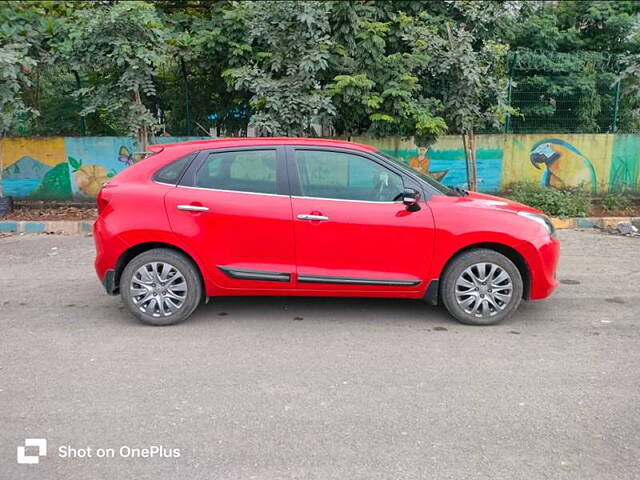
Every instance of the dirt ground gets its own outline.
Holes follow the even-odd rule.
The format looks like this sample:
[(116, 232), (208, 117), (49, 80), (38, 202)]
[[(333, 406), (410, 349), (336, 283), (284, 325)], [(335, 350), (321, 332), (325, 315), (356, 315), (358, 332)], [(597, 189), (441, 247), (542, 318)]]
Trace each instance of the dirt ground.
[(48, 204), (45, 202), (35, 202), (27, 204), (18, 203), (10, 213), (0, 219), (1, 220), (28, 221), (46, 221), (69, 220), (73, 221), (84, 220), (94, 220), (97, 216), (97, 209), (93, 203), (89, 204)]

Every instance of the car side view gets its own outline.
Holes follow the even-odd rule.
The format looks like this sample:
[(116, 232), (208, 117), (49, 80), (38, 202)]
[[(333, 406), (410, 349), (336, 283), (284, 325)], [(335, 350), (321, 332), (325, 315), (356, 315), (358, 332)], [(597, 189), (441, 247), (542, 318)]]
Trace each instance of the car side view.
[(370, 147), (344, 141), (300, 138), (230, 138), (151, 146), (153, 155), (124, 170), (104, 185), (97, 198), (99, 215), (94, 227), (97, 273), (108, 294), (120, 294), (127, 308), (140, 320), (151, 325), (167, 325), (186, 320), (206, 297), (230, 296), (314, 296), (395, 297), (422, 299), (432, 305), (443, 304), (452, 316), (466, 324), (487, 325), (499, 322), (514, 313), (523, 299), (541, 299), (549, 296), (557, 284), (555, 273), (560, 246), (549, 218), (533, 208), (493, 196), (447, 187)]

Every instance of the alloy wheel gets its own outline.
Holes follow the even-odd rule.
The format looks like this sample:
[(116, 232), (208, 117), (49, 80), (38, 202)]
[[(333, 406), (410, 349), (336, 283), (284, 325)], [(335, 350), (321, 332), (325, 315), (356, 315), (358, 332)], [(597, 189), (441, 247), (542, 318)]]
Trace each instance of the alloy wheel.
[(140, 311), (154, 317), (169, 317), (182, 308), (186, 300), (188, 291), (186, 280), (181, 272), (174, 266), (165, 262), (150, 262), (137, 269), (130, 282), (130, 291), (133, 302)]
[(455, 293), (456, 301), (465, 312), (479, 318), (489, 318), (501, 311), (510, 303), (513, 293), (513, 284), (510, 276), (505, 269), (493, 263), (484, 262), (471, 265), (462, 272), (455, 283)]

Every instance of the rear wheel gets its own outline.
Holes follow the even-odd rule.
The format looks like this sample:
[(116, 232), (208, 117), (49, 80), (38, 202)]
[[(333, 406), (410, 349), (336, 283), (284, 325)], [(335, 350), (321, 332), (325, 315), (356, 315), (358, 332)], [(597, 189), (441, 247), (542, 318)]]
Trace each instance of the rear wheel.
[(144, 323), (158, 326), (175, 324), (188, 318), (198, 306), (202, 297), (202, 286), (198, 270), (191, 260), (179, 253), (169, 249), (157, 248), (145, 252), (133, 258), (125, 268), (120, 279), (120, 288), (122, 300), (132, 314)]
[(441, 297), (445, 306), (451, 315), (463, 323), (473, 325), (489, 325), (497, 323), (509, 317), (518, 307), (521, 301), (523, 292), (523, 282), (519, 271), (510, 259), (496, 251), (485, 249), (475, 249), (462, 254), (457, 257), (448, 265), (444, 274), (441, 292)]

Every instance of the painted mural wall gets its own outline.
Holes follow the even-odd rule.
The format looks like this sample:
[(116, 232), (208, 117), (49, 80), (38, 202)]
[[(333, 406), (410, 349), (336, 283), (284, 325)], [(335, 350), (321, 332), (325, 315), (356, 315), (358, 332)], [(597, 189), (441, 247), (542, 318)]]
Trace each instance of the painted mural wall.
[[(479, 189), (484, 192), (499, 192), (515, 182), (534, 182), (549, 188), (580, 187), (595, 193), (627, 189), (640, 191), (640, 135), (580, 134), (538, 134), (514, 135), (478, 135), (477, 168)], [(90, 200), (95, 196), (104, 182), (140, 159), (132, 139), (127, 137), (18, 137), (1, 140), (0, 153), (3, 159), (3, 194), (25, 199)], [(417, 145), (412, 141), (397, 138), (375, 139), (354, 137), (353, 141), (372, 145), (450, 186), (467, 187), (467, 180), (463, 146), (460, 136), (444, 136), (428, 149)], [(163, 137), (157, 139), (157, 144), (196, 139), (204, 137)]]
[[(0, 153), (2, 157), (3, 173), (2, 177), (3, 195), (24, 199), (51, 200), (91, 200), (98, 192), (103, 183), (128, 166), (141, 159), (132, 138), (128, 137), (14, 137), (0, 140)], [(202, 138), (204, 137), (159, 137), (155, 143), (168, 143)]]
[[(624, 189), (640, 191), (640, 135), (584, 134), (531, 134), (519, 135), (510, 134), (506, 135), (478, 135), (477, 165), (479, 190), (486, 192), (499, 192), (515, 182), (533, 182), (549, 188), (579, 187), (594, 193), (602, 193)], [(466, 188), (467, 182), (463, 145), (461, 137), (445, 136), (428, 149), (421, 148), (413, 142), (396, 139), (375, 140), (364, 138), (352, 138), (353, 141), (370, 144), (439, 180), (446, 185)]]
[[(427, 173), (446, 185), (451, 186), (467, 187), (467, 179), (465, 157), (461, 136), (444, 136), (428, 149), (417, 145), (411, 140), (404, 140), (397, 138), (389, 138), (376, 140), (362, 137), (352, 137), (352, 141), (375, 146), (383, 152), (400, 160), (423, 173)], [(500, 191), (503, 165), (504, 135), (484, 135), (478, 136), (477, 163), (478, 186), (481, 191), (488, 192), (495, 192)]]

